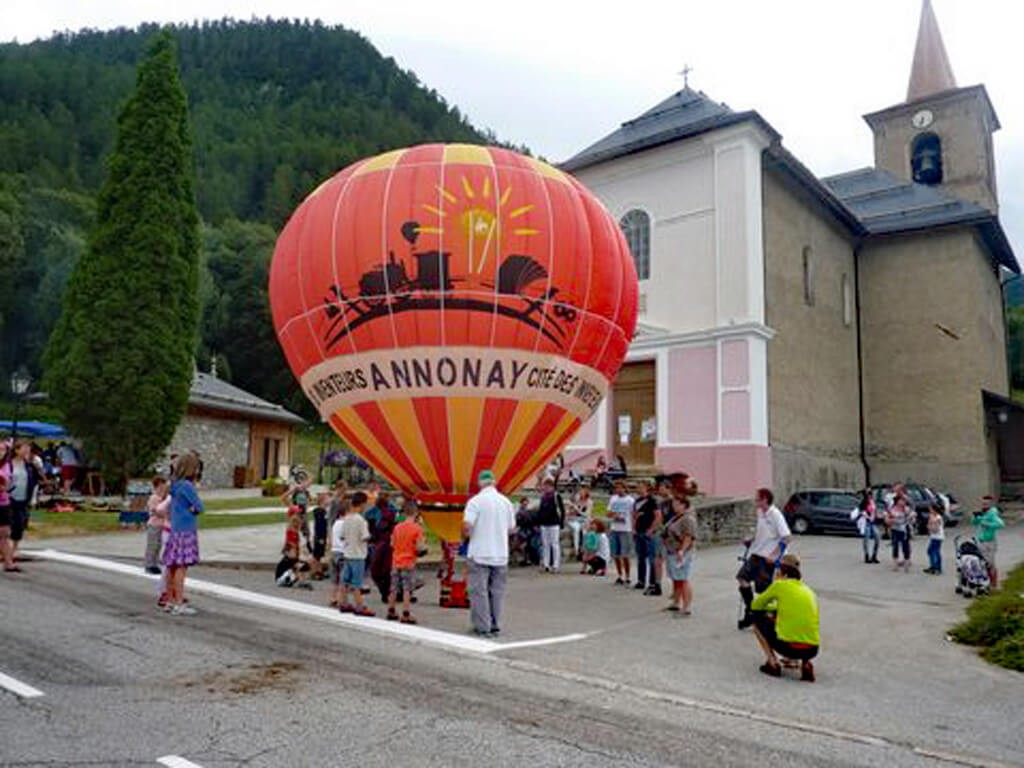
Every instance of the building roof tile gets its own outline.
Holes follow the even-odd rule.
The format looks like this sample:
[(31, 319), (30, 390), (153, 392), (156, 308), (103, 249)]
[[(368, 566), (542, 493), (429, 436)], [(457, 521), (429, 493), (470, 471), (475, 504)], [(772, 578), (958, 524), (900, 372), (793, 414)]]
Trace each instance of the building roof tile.
[(260, 398), (208, 373), (196, 372), (193, 381), (189, 397), (189, 405), (224, 412), (237, 414), (296, 425), (305, 424), (304, 419), (280, 406)]

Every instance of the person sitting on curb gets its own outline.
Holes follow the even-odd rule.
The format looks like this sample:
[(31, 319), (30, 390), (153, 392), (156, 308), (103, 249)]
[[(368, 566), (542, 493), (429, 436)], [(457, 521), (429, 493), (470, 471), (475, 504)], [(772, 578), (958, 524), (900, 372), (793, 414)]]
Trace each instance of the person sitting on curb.
[(811, 682), (815, 680), (812, 659), (818, 655), (820, 641), (818, 600), (814, 592), (801, 581), (800, 560), (795, 553), (786, 553), (781, 560), (779, 578), (753, 600), (751, 607), (754, 615), (754, 634), (765, 655), (765, 662), (760, 668), (761, 672), (774, 677), (781, 677), (781, 665), (778, 657), (801, 662), (801, 680)]

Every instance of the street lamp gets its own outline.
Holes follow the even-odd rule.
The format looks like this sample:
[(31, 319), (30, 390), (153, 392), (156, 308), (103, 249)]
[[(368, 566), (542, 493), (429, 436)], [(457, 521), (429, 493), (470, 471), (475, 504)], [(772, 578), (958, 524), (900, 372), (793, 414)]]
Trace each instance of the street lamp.
[(20, 413), (21, 403), (31, 384), (31, 379), (29, 375), (22, 370), (18, 370), (10, 375), (10, 388), (15, 400), (15, 406), (12, 430), (12, 439), (16, 441), (17, 437), (18, 420)]

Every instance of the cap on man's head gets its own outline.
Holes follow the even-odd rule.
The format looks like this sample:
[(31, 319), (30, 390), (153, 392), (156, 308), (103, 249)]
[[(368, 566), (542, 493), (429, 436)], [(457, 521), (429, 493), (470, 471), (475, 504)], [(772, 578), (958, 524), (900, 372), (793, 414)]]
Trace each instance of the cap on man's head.
[(480, 472), (478, 476), (478, 483), (481, 487), (495, 484), (495, 477), (493, 472), (489, 469), (485, 469)]
[(785, 553), (781, 559), (781, 565), (799, 569), (801, 564), (799, 556), (794, 553)]

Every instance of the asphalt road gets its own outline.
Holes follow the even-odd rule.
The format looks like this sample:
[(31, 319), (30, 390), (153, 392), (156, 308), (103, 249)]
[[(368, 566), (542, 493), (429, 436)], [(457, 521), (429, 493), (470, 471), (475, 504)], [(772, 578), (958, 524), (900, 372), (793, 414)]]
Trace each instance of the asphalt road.
[[(742, 766), (949, 765), (918, 754), (905, 744), (801, 729), (799, 722), (757, 720), (676, 697), (659, 697), (632, 686), (591, 683), (586, 674), (567, 674), (543, 665), (543, 654), (529, 657), (481, 656), (428, 647), (225, 600), (197, 596), (200, 616), (172, 617), (155, 611), (151, 582), (52, 562), (36, 562), (21, 576), (0, 579), (0, 672), (41, 690), (39, 698), (22, 698), (0, 689), (0, 763), (4, 766), (156, 766), (158, 758), (177, 755), (199, 766), (477, 766)], [(771, 714), (774, 702), (761, 692), (755, 709)]]

